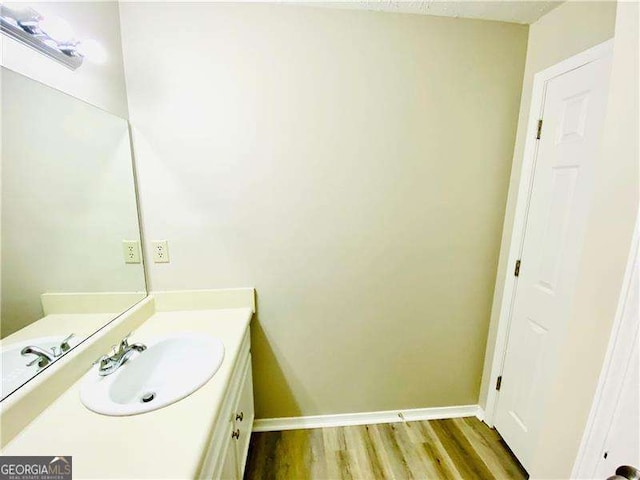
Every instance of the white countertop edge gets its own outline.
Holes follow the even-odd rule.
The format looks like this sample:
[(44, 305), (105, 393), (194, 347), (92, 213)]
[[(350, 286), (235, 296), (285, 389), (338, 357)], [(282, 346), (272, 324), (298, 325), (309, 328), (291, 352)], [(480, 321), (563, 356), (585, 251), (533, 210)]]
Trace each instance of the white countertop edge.
[(171, 311), (212, 310), (234, 308), (250, 308), (254, 314), (256, 312), (255, 291), (253, 287), (240, 288), (191, 290), (152, 291), (148, 294), (155, 299), (156, 312)]

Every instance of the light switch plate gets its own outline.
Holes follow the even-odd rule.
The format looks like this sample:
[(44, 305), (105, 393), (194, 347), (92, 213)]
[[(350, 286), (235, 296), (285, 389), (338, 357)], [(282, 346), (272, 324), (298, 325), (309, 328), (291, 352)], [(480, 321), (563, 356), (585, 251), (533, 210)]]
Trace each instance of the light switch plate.
[(124, 259), (125, 263), (130, 264), (137, 264), (141, 263), (140, 245), (138, 240), (123, 240), (123, 251)]
[(152, 241), (152, 250), (154, 263), (169, 263), (168, 243), (164, 240), (160, 241)]

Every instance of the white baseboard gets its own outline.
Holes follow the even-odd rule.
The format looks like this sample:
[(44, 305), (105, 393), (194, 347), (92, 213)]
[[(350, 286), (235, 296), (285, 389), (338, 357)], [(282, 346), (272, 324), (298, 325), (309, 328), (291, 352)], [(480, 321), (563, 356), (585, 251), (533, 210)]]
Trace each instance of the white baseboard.
[(477, 407), (477, 411), (475, 416), (481, 421), (484, 422), (485, 420), (485, 412), (483, 408), (482, 407), (478, 405)]
[(475, 416), (481, 419), (480, 415), (484, 416), (484, 411), (477, 405), (465, 405), (463, 406), (455, 406), (401, 410), (384, 411), (341, 414), (260, 419), (254, 420), (253, 432), (261, 432), (330, 427), (339, 427), (357, 425), (389, 423), (412, 421), (444, 419)]

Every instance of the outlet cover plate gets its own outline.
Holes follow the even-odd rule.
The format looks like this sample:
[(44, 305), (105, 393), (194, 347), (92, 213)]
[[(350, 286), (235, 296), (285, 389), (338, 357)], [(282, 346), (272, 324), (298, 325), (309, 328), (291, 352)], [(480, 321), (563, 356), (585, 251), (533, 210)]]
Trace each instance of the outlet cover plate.
[(159, 241), (152, 241), (152, 251), (153, 259), (154, 263), (169, 263), (168, 241), (164, 240)]
[(139, 241), (135, 240), (123, 240), (123, 254), (125, 263), (130, 264), (141, 264), (141, 259), (140, 246)]

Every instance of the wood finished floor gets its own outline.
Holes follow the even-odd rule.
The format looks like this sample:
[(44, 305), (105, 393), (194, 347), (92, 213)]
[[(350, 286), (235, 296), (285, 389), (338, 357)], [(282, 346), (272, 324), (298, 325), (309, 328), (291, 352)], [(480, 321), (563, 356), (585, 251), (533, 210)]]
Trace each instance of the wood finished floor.
[(508, 449), (498, 433), (474, 417), (454, 419), (288, 431), (276, 432), (253, 433), (245, 474), (245, 480), (263, 479), (459, 479), (527, 479), (527, 475)]

